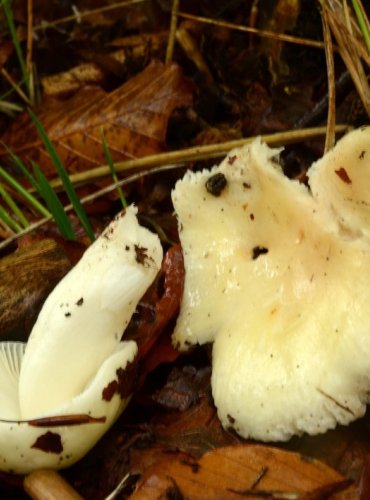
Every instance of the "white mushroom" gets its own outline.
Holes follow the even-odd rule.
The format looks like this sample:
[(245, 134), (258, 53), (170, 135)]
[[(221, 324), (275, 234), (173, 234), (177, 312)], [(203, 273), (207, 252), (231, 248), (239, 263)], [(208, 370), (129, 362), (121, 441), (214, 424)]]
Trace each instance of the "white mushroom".
[[(213, 341), (212, 390), (219, 415), (224, 427), (232, 427), (243, 436), (263, 440), (286, 440), (294, 434), (323, 432), (339, 423), (346, 424), (364, 414), (370, 391), (370, 310), (368, 303), (370, 288), (370, 261), (369, 222), (370, 190), (363, 185), (370, 175), (370, 128), (348, 134), (327, 156), (312, 166), (310, 177), (313, 194), (304, 186), (285, 177), (275, 159), (279, 151), (270, 149), (259, 141), (241, 149), (232, 151), (220, 165), (211, 170), (188, 174), (177, 184), (173, 194), (173, 201), (178, 217), (185, 264), (185, 285), (180, 313), (173, 341), (181, 348)], [(352, 183), (344, 181), (336, 171), (344, 167)], [(357, 162), (363, 161), (363, 168), (357, 168)]]
[(349, 133), (341, 140), (340, 145), (328, 152), (323, 159), (313, 164), (309, 172), (310, 186), (314, 196), (323, 207), (330, 211), (341, 227), (349, 235), (370, 237), (370, 199), (369, 195), (370, 177), (370, 170), (369, 166), (370, 158), (369, 129), (363, 128), (353, 133)]
[(30, 336), (27, 346), (21, 343), (0, 343), (0, 469), (22, 473), (41, 467), (66, 467), (82, 457), (114, 422), (129, 401), (131, 390), (129, 368), (137, 353), (136, 342), (120, 340), (138, 302), (158, 273), (162, 258), (162, 250), (158, 237), (138, 224), (135, 208), (130, 207), (113, 221), (88, 249), (79, 262), (57, 286), (46, 300)]

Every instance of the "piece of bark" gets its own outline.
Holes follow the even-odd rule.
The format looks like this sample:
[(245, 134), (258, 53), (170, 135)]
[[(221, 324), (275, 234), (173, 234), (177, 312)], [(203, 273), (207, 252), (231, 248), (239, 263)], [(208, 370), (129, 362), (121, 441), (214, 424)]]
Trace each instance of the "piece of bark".
[(53, 288), (69, 270), (71, 266), (70, 262), (63, 250), (51, 239), (37, 242), (27, 247), (20, 249), (14, 253), (0, 260), (0, 310), (1, 340), (25, 340), (33, 325), (44, 301)]

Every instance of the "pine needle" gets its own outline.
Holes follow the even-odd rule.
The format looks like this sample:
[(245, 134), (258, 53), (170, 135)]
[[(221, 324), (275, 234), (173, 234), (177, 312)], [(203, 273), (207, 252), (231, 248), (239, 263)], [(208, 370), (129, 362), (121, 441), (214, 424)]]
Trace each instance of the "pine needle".
[(290, 35), (282, 34), (250, 27), (229, 22), (190, 14), (183, 12), (178, 12), (178, 17), (191, 20), (200, 23), (214, 25), (238, 31), (254, 34), (259, 37), (282, 41), (311, 47), (321, 49), (325, 49), (325, 44), (319, 41), (292, 36)]
[(370, 86), (367, 79), (367, 72), (364, 67), (364, 63), (370, 68), (370, 55), (364, 44), (360, 28), (347, 6), (347, 1), (341, 2), (338, 0), (320, 0), (321, 8), (326, 11), (329, 26), (336, 39), (340, 55), (345, 63), (368, 116), (370, 116)]
[(335, 88), (335, 84), (333, 48), (332, 39), (328, 19), (327, 11), (324, 9), (322, 12), (323, 34), (324, 34), (325, 50), (327, 70), (328, 92), (328, 105), (327, 126), (327, 130), (325, 142), (325, 152), (329, 151), (335, 144), (335, 131), (336, 111)]

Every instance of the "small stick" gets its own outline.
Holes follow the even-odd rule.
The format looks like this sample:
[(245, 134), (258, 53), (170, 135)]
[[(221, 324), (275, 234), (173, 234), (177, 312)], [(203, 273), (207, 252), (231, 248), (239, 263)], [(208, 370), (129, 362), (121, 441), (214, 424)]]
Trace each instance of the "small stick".
[(195, 41), (188, 31), (184, 27), (180, 27), (176, 31), (176, 39), (179, 43), (185, 52), (189, 59), (193, 61), (196, 66), (206, 79), (207, 83), (210, 84), (213, 82), (212, 74), (203, 57)]
[(31, 81), (32, 66), (33, 46), (33, 31), (32, 33), (33, 25), (33, 0), (27, 0), (27, 45), (26, 66), (26, 70), (28, 74), (29, 78), (29, 86), (30, 100), (33, 101), (34, 92), (32, 87), (30, 86), (34, 84)]
[[(227, 142), (219, 144), (214, 144), (154, 155), (119, 163), (121, 171), (141, 167), (150, 167), (148, 170), (139, 172), (112, 184), (96, 192), (86, 196), (80, 200), (82, 204), (87, 203), (121, 186), (128, 184), (149, 175), (182, 167), (186, 161), (193, 161), (223, 156), (231, 149), (252, 142), (256, 137), (252, 137)], [(296, 130), (292, 131), (265, 135), (260, 138), (271, 146), (292, 143), (310, 139), (326, 134), (326, 127), (316, 127), (316, 128)], [(108, 166), (102, 166), (89, 171), (71, 175), (70, 180), (76, 184), (103, 177), (109, 174), (110, 171)], [(7, 240), (0, 242), (0, 251), (18, 238), (36, 229), (51, 220), (51, 216), (42, 219), (31, 225), (20, 233), (7, 239)], [(344, 133), (349, 131), (351, 127), (347, 125), (338, 125), (334, 128), (336, 133)], [(54, 188), (61, 187), (60, 178), (50, 183)], [(171, 157), (174, 164), (169, 165), (163, 165)], [(73, 206), (69, 205), (65, 207), (65, 211), (71, 210)]]
[[(248, 137), (220, 143), (187, 148), (180, 150), (157, 154), (115, 163), (117, 173), (134, 169), (155, 167), (161, 165), (172, 163), (181, 163), (214, 158), (218, 158), (228, 153), (231, 149), (245, 145), (254, 141), (256, 137)], [(304, 141), (326, 134), (326, 127), (312, 127), (314, 128), (296, 129), (290, 131), (261, 135), (261, 140), (272, 146), (279, 146)], [(87, 171), (69, 175), (71, 182), (75, 184), (85, 183), (94, 180), (110, 175), (110, 171), (108, 166), (100, 166)], [(346, 132), (351, 128), (347, 125), (338, 125), (334, 128), (336, 133), (342, 133)], [(60, 179), (54, 179), (50, 184), (55, 188), (61, 187), (61, 183)]]
[[(80, 199), (81, 203), (84, 204), (89, 202), (114, 190), (119, 186), (123, 186), (140, 179), (148, 175), (152, 175), (156, 173), (179, 168), (181, 165), (175, 164), (177, 165), (166, 165), (152, 168), (147, 171), (142, 171), (124, 179), (114, 183)], [(50, 215), (32, 224), (26, 229), (19, 233), (9, 237), (0, 243), (0, 250), (6, 247), (11, 243), (20, 237), (25, 235), (40, 227), (51, 220), (52, 216)], [(74, 208), (71, 204), (64, 207), (66, 213)]]
[(325, 153), (334, 147), (335, 143), (335, 124), (336, 118), (335, 87), (334, 64), (332, 39), (328, 19), (327, 11), (323, 8), (322, 13), (322, 18), (325, 47), (325, 51), (327, 67), (328, 95), (328, 109), (325, 144)]
[(76, 20), (77, 18), (81, 19), (97, 14), (117, 9), (122, 7), (128, 7), (138, 3), (142, 3), (147, 0), (127, 0), (125, 1), (119, 2), (102, 7), (94, 9), (76, 13), (72, 15), (57, 19), (53, 21), (47, 22), (42, 22), (41, 24), (34, 27), (34, 31), (40, 30), (60, 24)]
[(34, 500), (81, 500), (84, 498), (79, 495), (65, 479), (58, 473), (56, 471), (44, 469), (34, 471), (27, 476), (26, 476), (23, 484), (25, 492)]
[(178, 12), (178, 16), (185, 19), (189, 19), (197, 22), (219, 26), (249, 33), (256, 34), (257, 36), (264, 37), (296, 44), (308, 46), (321, 49), (325, 49), (325, 43), (313, 40), (300, 38), (294, 36), (276, 33), (265, 30), (260, 30), (255, 28), (249, 27), (243, 25), (239, 25), (229, 22), (207, 18), (208, 17), (197, 16), (190, 14), (182, 12)]
[(171, 63), (173, 56), (175, 42), (178, 17), (179, 4), (179, 0), (173, 0), (171, 15), (171, 19), (169, 36), (167, 48), (165, 62), (167, 66)]
[(114, 500), (121, 491), (122, 491), (126, 484), (130, 476), (130, 473), (127, 473), (122, 479), (117, 486), (104, 500)]
[(5, 68), (1, 68), (1, 73), (14, 89), (22, 99), (28, 106), (32, 106), (32, 104), (30, 100), (20, 87), (14, 80)]
[[(249, 26), (254, 29), (257, 23), (258, 11), (258, 6), (259, 0), (253, 0), (253, 2), (250, 10), (249, 19)], [(249, 48), (253, 47), (255, 37), (253, 33), (250, 33), (249, 38)]]

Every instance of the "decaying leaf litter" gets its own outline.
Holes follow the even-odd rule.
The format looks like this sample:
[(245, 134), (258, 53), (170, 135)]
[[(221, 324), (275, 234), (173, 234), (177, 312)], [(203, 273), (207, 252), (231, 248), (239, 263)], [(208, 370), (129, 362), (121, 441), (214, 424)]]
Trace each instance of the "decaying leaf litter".
[[(80, 2), (71, 19), (62, 21), (73, 12), (69, 5), (28, 1), (28, 10), (14, 1), (12, 8), (20, 45), (26, 56), (26, 68), (32, 68), (33, 92), (27, 95), (73, 179), (76, 172), (81, 174), (78, 190), (81, 198), (112, 182), (101, 170), (91, 170), (106, 163), (101, 140), (102, 127), (116, 167), (125, 176), (161, 163), (159, 152), (178, 152), (171, 160), (182, 166), (164, 174), (154, 173), (123, 186), (126, 199), (137, 204), (143, 223), (159, 229), (167, 255), (162, 274), (143, 298), (129, 326), (129, 338), (138, 339), (142, 350), (142, 369), (135, 396), (127, 412), (86, 458), (61, 474), (86, 498), (105, 498), (125, 479), (118, 497), (160, 498), (164, 496), (204, 498), (204, 483), (213, 488), (212, 497), (252, 496), (255, 492), (278, 499), (279, 491), (294, 498), (340, 498), (341, 492), (366, 498), (367, 488), (368, 423), (366, 417), (352, 425), (314, 437), (295, 438), (279, 448), (241, 446), (243, 440), (221, 428), (210, 395), (210, 349), (206, 346), (181, 357), (172, 347), (170, 338), (182, 291), (183, 273), (178, 247), (171, 246), (178, 239), (169, 190), (184, 173), (182, 150), (192, 147), (193, 159), (184, 166), (195, 169), (212, 166), (216, 160), (195, 161), (208, 156), (201, 147), (219, 142), (212, 155), (223, 156), (223, 143), (257, 135), (332, 124), (326, 135), (333, 135), (333, 123), (354, 126), (369, 123), (366, 111), (366, 75), (368, 59), (356, 27), (351, 29), (360, 58), (349, 65), (334, 27), (339, 23), (343, 37), (347, 3), (322, 2), (333, 37), (335, 70), (331, 87), (336, 93), (335, 109), (328, 88), (320, 10), (310, 2), (262, 1), (210, 2), (180, 3), (174, 32), (170, 36), (171, 5), (166, 2), (136, 2), (127, 6), (99, 5), (95, 2)], [(48, 178), (56, 181), (54, 170), (26, 111), (18, 115), (2, 114), (3, 141), (25, 162), (36, 160)], [(64, 242), (50, 222), (26, 236), (14, 240), (2, 252), (14, 267), (18, 266), (16, 248), (22, 246), (36, 259), (44, 254), (37, 242), (47, 237), (57, 240), (59, 254), (74, 261), (88, 243), (84, 236), (80, 242)], [(285, 172), (304, 181), (307, 167), (324, 152), (322, 130), (320, 135), (287, 147), (283, 157)], [(10, 35), (4, 35), (1, 49), (3, 68), (2, 93), (12, 92), (3, 98), (6, 110), (29, 105), (5, 75), (18, 85), (23, 80)], [(85, 206), (96, 232), (120, 209), (120, 202), (114, 194), (96, 198)], [(7, 339), (17, 332), (26, 337), (30, 330), (30, 308), (40, 308), (39, 295), (34, 305), (26, 305), (23, 319), (16, 317), (7, 329)], [(7, 498), (22, 498), (22, 479), (4, 475), (1, 487)], [(9, 191), (33, 223), (40, 217), (13, 190)], [(308, 470), (301, 455), (318, 458), (338, 472), (315, 463)], [(21, 180), (20, 174), (3, 149), (2, 164)], [(291, 460), (295, 465), (274, 483), (274, 473)], [(19, 289), (15, 292), (32, 303), (32, 290)], [(297, 474), (306, 474), (310, 480), (295, 487)], [(248, 482), (248, 458), (252, 453), (254, 466)], [(1, 223), (3, 240), (14, 233)], [(62, 19), (60, 23), (45, 28), (45, 20)], [(27, 36), (31, 13), (34, 38)], [(139, 163), (146, 155), (153, 158), (153, 164)], [(215, 479), (214, 470), (225, 470), (223, 478)], [(240, 472), (230, 469), (228, 462), (240, 464)], [(4, 297), (13, 293), (12, 282), (4, 292)], [(78, 221), (72, 216), (78, 235), (82, 235)], [(307, 41), (292, 44), (291, 36)], [(40, 272), (47, 276), (48, 268), (40, 265)], [(287, 455), (284, 448), (301, 454)], [(6, 259), (1, 273), (7, 273)], [(61, 191), (61, 202), (68, 203)], [(240, 485), (233, 478), (242, 477)]]

